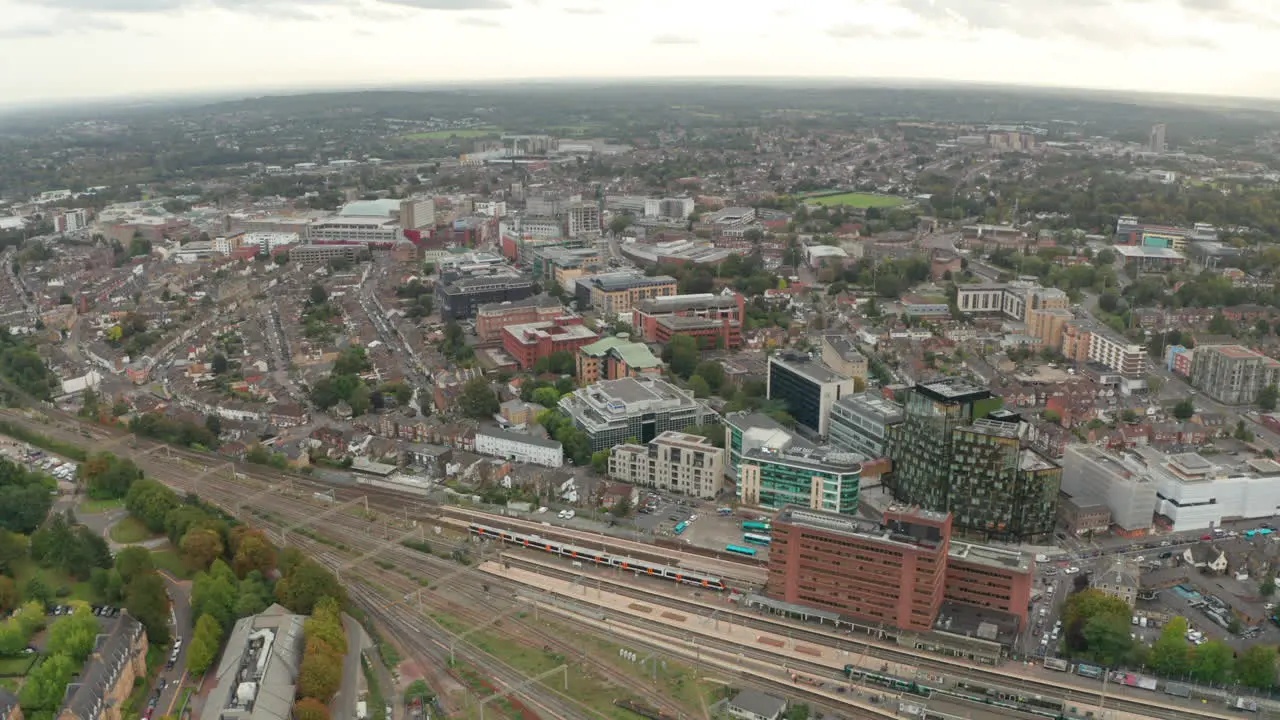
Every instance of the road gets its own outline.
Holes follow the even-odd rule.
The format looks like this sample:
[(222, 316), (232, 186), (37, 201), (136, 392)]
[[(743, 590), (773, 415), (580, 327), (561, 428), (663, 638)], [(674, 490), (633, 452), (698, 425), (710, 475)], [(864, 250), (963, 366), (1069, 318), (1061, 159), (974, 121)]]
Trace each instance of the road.
[(165, 665), (158, 675), (167, 682), (158, 703), (156, 715), (171, 716), (178, 710), (177, 706), (187, 679), (186, 663), (189, 644), (192, 634), (193, 622), (190, 601), (191, 583), (174, 578), (164, 571), (159, 572), (164, 579), (172, 602), (171, 609), (173, 625), (173, 637), (183, 641), (177, 660), (172, 667)]
[[(365, 643), (365, 633), (360, 624), (344, 613), (342, 619), (347, 641), (347, 650), (343, 664), (343, 677), (341, 686), (330, 706), (333, 720), (353, 720), (357, 717), (356, 707), (364, 686), (361, 667), (361, 653)], [(372, 708), (368, 708), (371, 716)]]

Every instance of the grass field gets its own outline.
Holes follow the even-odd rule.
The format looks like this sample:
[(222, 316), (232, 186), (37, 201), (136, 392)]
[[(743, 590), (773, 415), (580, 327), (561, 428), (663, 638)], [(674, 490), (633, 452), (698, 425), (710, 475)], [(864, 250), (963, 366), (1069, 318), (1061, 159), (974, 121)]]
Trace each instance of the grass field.
[(0, 658), (0, 676), (11, 677), (21, 677), (27, 675), (32, 668), (36, 660), (37, 656), (33, 654), (29, 655), (23, 655)]
[(133, 544), (140, 543), (154, 536), (141, 521), (133, 517), (126, 517), (121, 520), (111, 527), (109, 534), (111, 540), (123, 544)]
[(467, 129), (445, 130), (408, 134), (401, 136), (401, 139), (410, 140), (446, 140), (455, 138), (460, 139), (470, 139), (495, 136), (501, 134), (501, 130), (497, 128), (482, 128), (480, 129)]
[(69, 600), (93, 601), (93, 593), (89, 582), (78, 582), (66, 574), (53, 569), (39, 567), (34, 561), (28, 559), (15, 564), (13, 575), (15, 582), (20, 588), (25, 586), (33, 576), (39, 576), (46, 586), (56, 593), (60, 593), (54, 602)]
[(151, 555), (154, 566), (159, 570), (163, 570), (179, 579), (185, 579), (190, 577), (191, 573), (189, 569), (175, 550), (171, 549), (152, 551)]
[(825, 206), (847, 206), (857, 208), (888, 208), (901, 206), (907, 201), (903, 198), (865, 193), (841, 193), (841, 194), (807, 198), (806, 201)]
[(124, 508), (124, 499), (112, 499), (110, 500), (86, 500), (79, 505), (76, 510), (77, 514), (96, 514)]

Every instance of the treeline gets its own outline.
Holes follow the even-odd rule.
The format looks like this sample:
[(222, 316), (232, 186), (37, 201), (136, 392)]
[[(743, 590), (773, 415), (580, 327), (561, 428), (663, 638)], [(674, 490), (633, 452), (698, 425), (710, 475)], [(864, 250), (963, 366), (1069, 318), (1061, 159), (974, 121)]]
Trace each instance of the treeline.
[(0, 433), (42, 449), (78, 461), (83, 461), (87, 458), (88, 454), (84, 449), (75, 444), (55, 439), (33, 431), (25, 427), (6, 420), (0, 420)]
[(219, 442), (218, 435), (207, 425), (184, 419), (175, 419), (158, 412), (152, 412), (137, 416), (130, 420), (129, 427), (131, 432), (167, 443), (197, 449), (217, 449)]
[[(60, 390), (61, 384), (30, 342), (11, 334), (7, 327), (0, 327), (0, 378), (21, 392), (41, 400), (47, 400)], [(12, 395), (6, 389), (1, 393), (7, 396)], [(12, 401), (13, 397), (5, 397), (6, 401)]]
[(49, 475), (29, 471), (20, 465), (0, 457), (0, 529), (25, 535), (34, 532), (46, 518), (53, 502), (53, 492), (56, 488), (56, 482)]

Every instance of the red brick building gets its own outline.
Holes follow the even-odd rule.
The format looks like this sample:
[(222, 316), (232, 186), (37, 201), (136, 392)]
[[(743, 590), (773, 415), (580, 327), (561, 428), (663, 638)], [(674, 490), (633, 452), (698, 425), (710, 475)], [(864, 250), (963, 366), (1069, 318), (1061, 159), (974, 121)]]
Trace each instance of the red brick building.
[(508, 326), (502, 329), (503, 347), (516, 361), (520, 368), (526, 370), (533, 368), (538, 359), (547, 357), (556, 352), (565, 351), (576, 355), (577, 349), (597, 341), (598, 335), (583, 325), (582, 317), (562, 316), (552, 320)]
[(951, 541), (952, 515), (905, 507), (888, 509), (880, 523), (840, 514), (791, 505), (783, 508), (774, 519), (765, 594), (771, 598), (908, 630), (932, 631), (945, 602), (969, 606), (1017, 619), (1018, 627), (1027, 627), (1034, 563), (1026, 553)]
[(658, 297), (643, 301), (633, 312), (632, 324), (643, 343), (667, 343), (674, 335), (681, 334), (695, 336), (703, 347), (733, 349), (741, 347), (746, 302), (742, 295), (730, 292), (726, 294), (699, 294)]
[(542, 294), (522, 300), (482, 305), (477, 309), (475, 321), (477, 335), (482, 344), (501, 342), (503, 328), (512, 325), (547, 321), (569, 314), (561, 302), (546, 294)]

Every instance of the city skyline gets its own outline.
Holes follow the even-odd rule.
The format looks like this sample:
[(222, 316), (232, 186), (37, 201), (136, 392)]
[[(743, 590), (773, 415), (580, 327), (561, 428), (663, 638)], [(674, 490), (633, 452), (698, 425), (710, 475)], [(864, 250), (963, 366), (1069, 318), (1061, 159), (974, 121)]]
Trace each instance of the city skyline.
[(1280, 34), (1280, 7), (1250, 7), (1240, 0), (1097, 0), (1067, 4), (1028, 0), (1013, 5), (999, 0), (816, 0), (802, 6), (768, 1), (747, 11), (727, 0), (610, 0), (269, 0), (255, 4), (229, 0), (0, 0), (0, 63), (23, 71), (0, 76), (0, 105), (99, 98), (396, 86), (416, 83), (734, 77), (981, 83), (1280, 98), (1280, 73), (1269, 71), (1264, 52)]

